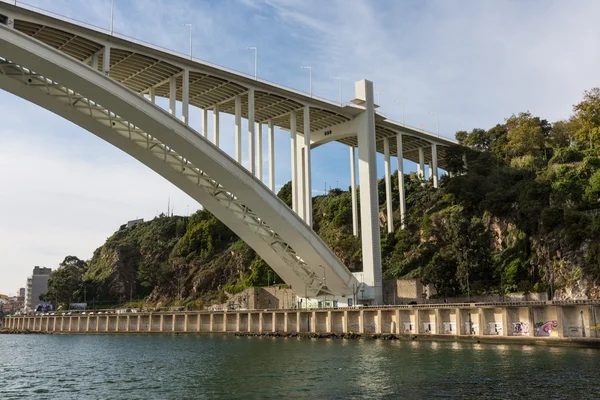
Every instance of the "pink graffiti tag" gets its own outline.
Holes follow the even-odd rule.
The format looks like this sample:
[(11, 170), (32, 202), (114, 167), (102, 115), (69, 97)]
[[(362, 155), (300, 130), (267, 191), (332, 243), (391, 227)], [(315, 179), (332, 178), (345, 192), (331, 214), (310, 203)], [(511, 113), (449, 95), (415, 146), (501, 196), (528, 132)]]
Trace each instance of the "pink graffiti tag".
[(539, 323), (538, 334), (537, 336), (551, 336), (552, 332), (558, 327), (558, 321), (556, 320), (552, 320), (554, 321), (549, 321), (545, 323)]

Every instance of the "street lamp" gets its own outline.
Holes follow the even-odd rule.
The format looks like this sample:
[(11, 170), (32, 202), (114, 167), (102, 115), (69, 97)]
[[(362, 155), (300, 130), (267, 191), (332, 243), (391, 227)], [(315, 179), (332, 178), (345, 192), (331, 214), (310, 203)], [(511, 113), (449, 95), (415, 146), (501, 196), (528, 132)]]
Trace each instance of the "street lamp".
[(246, 48), (249, 50), (254, 50), (254, 75), (256, 81), (257, 79), (257, 47), (253, 46), (250, 46)]
[(189, 35), (190, 39), (189, 42), (190, 48), (189, 52), (190, 56), (190, 60), (192, 60), (193, 57), (192, 56), (193, 53), (192, 48), (192, 34), (193, 24), (189, 23), (185, 23), (187, 24), (182, 24), (182, 26), (187, 27), (189, 27)]
[(312, 67), (310, 66), (301, 66), (302, 69), (308, 69), (309, 71), (309, 91), (311, 98), (312, 96)]
[(430, 115), (435, 115), (436, 117), (437, 136), (439, 137), (439, 114), (436, 112), (429, 112)]
[(403, 126), (405, 124), (405, 120), (404, 105), (404, 101), (402, 100), (396, 100), (396, 99), (392, 101), (395, 102), (399, 102), (401, 104), (402, 110), (402, 122)]
[[(111, 13), (110, 30), (110, 34), (112, 37), (113, 33), (113, 29), (114, 11), (114, 6), (115, 0), (112, 0), (111, 5)], [(15, 0), (15, 4), (16, 6), (16, 2)]]
[(341, 107), (343, 103), (342, 98), (342, 78), (340, 77), (331, 77), (332, 79), (337, 80), (338, 80), (339, 84), (339, 99), (340, 105)]

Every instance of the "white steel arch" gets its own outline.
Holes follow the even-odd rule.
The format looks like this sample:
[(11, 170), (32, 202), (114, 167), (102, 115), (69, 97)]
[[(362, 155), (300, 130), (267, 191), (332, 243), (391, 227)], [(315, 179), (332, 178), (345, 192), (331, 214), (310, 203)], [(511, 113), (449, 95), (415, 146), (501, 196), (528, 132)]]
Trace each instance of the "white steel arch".
[[(248, 171), (205, 138), (174, 117), (124, 86), (66, 54), (6, 26), (0, 25), (0, 88), (12, 93), (57, 114), (91, 132), (134, 157), (170, 181), (199, 202), (246, 242), (298, 293), (304, 291), (311, 298), (327, 292), (337, 296), (351, 296), (353, 289), (359, 286), (355, 278), (315, 233), (271, 191)], [(327, 280), (320, 279), (324, 267), (327, 271)]]

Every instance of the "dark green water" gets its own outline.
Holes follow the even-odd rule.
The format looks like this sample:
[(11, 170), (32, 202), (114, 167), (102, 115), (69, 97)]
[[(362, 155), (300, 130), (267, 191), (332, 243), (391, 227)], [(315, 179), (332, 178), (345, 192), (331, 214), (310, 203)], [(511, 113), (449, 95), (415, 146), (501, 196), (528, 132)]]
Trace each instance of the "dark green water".
[(57, 335), (0, 335), (0, 399), (272, 399), (287, 398), (310, 399), (400, 399), (459, 398), (488, 399), (600, 399), (600, 350), (590, 349), (439, 342), (402, 342), (327, 340), (323, 339), (239, 338), (228, 335), (207, 336)]

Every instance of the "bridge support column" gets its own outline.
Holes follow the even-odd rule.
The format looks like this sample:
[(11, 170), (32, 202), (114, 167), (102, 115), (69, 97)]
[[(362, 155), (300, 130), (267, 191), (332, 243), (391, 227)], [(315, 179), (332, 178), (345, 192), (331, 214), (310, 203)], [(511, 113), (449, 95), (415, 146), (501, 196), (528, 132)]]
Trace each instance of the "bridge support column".
[(387, 222), (387, 233), (393, 233), (394, 229), (393, 219), (392, 196), (392, 191), (390, 155), (390, 151), (389, 138), (384, 138), (384, 170), (385, 186), (386, 200)]
[(248, 158), (248, 169), (252, 175), (256, 175), (256, 161), (255, 130), (255, 92), (253, 88), (250, 88), (248, 92)]
[(356, 99), (364, 103), (365, 111), (356, 117), (358, 124), (358, 148), (361, 210), (361, 235), (364, 281), (372, 290), (372, 297), (374, 304), (382, 304), (381, 242), (380, 238), (376, 159), (375, 122), (373, 82), (367, 80), (363, 80), (355, 83)]
[(304, 128), (304, 184), (305, 208), (305, 222), (312, 227), (312, 194), (311, 171), (311, 158), (310, 154), (311, 150), (310, 148), (311, 144), (310, 135), (310, 107), (305, 105), (303, 114), (304, 120), (303, 124)]
[(190, 121), (189, 120), (189, 84), (190, 76), (189, 69), (185, 68), (183, 72), (183, 76), (182, 99), (182, 120), (184, 124), (189, 125)]
[(425, 169), (424, 171), (425, 156), (424, 149), (419, 147), (418, 151), (418, 155), (419, 159), (417, 172), (419, 179), (424, 180), (425, 178)]
[(218, 148), (219, 146), (219, 108), (218, 104), (214, 106), (213, 111), (213, 142)]
[(406, 210), (405, 194), (404, 181), (403, 156), (403, 143), (402, 134), (398, 134), (396, 138), (397, 142), (398, 175), (399, 195), (399, 205), (401, 225), (401, 229), (405, 228), (404, 222)]
[(290, 115), (290, 146), (291, 150), (290, 154), (291, 162), (291, 174), (292, 196), (292, 208), (294, 212), (298, 213), (298, 188), (297, 171), (298, 167), (297, 162), (297, 139), (296, 116), (296, 111), (292, 111)]
[(106, 44), (103, 50), (103, 58), (102, 71), (104, 75), (108, 77), (110, 72), (110, 46)]
[(275, 192), (275, 164), (274, 141), (274, 128), (273, 121), (269, 118), (268, 125), (268, 154), (269, 164), (268, 162), (269, 168), (269, 187), (271, 191)]
[(430, 173), (433, 179), (433, 184), (434, 188), (438, 188), (438, 163), (437, 150), (437, 146), (434, 142), (431, 147), (432, 153), (432, 160), (430, 164)]
[(94, 71), (98, 71), (99, 63), (99, 58), (98, 53), (91, 55), (90, 65), (93, 70), (94, 68)]
[(169, 113), (175, 117), (176, 117), (176, 76), (175, 78), (174, 76), (170, 78), (169, 83)]
[(149, 90), (149, 101), (153, 104), (155, 104), (156, 95), (156, 91), (155, 87), (151, 87)]
[(202, 136), (208, 139), (208, 109), (204, 108), (203, 110), (202, 108)]
[(353, 231), (353, 235), (358, 237), (358, 208), (357, 195), (356, 172), (356, 148), (350, 145), (350, 160), (351, 182), (352, 215)]
[(263, 151), (262, 128), (262, 123), (256, 123), (256, 127), (257, 141), (256, 145), (257, 149), (257, 170), (256, 174), (257, 178), (261, 181), (263, 180)]
[(241, 122), (242, 109), (241, 104), (241, 96), (236, 94), (235, 99), (235, 128), (234, 135), (235, 155), (235, 159), (240, 165), (242, 162), (242, 156), (241, 129), (242, 131)]
[(304, 171), (305, 167), (304, 148), (304, 136), (297, 132), (296, 139), (296, 153), (297, 161), (295, 169), (296, 175), (296, 183), (295, 185), (297, 189), (296, 206), (296, 211), (299, 216), (302, 220), (305, 220), (305, 216), (304, 212), (305, 208), (305, 186)]

